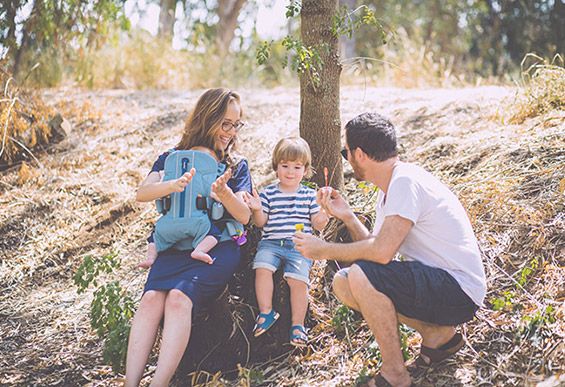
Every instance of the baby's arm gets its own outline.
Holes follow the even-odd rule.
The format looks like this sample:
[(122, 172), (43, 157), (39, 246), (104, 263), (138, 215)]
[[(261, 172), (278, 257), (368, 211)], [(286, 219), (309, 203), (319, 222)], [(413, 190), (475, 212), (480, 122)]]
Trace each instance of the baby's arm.
[(250, 209), (252, 213), (252, 218), (255, 224), (259, 227), (263, 227), (267, 223), (268, 219), (268, 215), (263, 211), (260, 198), (256, 190), (253, 190), (253, 196), (247, 192), (244, 193), (244, 199), (246, 203)]

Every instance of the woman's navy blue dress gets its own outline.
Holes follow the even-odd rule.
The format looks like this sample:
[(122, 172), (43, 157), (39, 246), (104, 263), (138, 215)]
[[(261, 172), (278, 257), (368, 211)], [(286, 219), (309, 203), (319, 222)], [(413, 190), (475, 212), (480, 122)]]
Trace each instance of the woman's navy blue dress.
[[(178, 289), (188, 296), (193, 303), (194, 309), (198, 309), (221, 293), (231, 278), (238, 266), (241, 258), (239, 246), (233, 241), (225, 241), (217, 244), (208, 254), (216, 260), (211, 265), (190, 257), (191, 251), (179, 251), (172, 248), (159, 253), (157, 258), (151, 267), (145, 286), (144, 292), (151, 290), (165, 290)], [(250, 172), (246, 160), (242, 160), (237, 165), (232, 177), (228, 182), (228, 186), (235, 192), (246, 191), (251, 193), (252, 187)], [(158, 157), (150, 172), (164, 170), (164, 162), (168, 152)]]

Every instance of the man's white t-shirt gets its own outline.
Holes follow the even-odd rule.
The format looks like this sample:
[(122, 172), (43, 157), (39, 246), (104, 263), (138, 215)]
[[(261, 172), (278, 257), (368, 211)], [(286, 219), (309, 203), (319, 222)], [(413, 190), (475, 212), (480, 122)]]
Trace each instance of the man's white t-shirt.
[(386, 217), (397, 215), (412, 221), (414, 225), (399, 248), (399, 253), (408, 260), (415, 260), (429, 266), (443, 269), (453, 276), (463, 290), (478, 306), (482, 306), (486, 291), (486, 279), (477, 241), (466, 212), (456, 196), (434, 176), (417, 165), (400, 162), (394, 168), (386, 197), (381, 190), (377, 199), (376, 216), (373, 234), (377, 235)]

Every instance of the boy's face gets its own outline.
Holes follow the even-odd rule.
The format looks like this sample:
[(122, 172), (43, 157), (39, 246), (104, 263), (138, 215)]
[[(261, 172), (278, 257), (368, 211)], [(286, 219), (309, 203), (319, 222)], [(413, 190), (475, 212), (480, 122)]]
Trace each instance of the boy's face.
[(278, 164), (276, 172), (278, 178), (281, 184), (286, 187), (298, 187), (304, 176), (305, 172), (305, 166), (301, 162), (295, 161), (283, 161)]

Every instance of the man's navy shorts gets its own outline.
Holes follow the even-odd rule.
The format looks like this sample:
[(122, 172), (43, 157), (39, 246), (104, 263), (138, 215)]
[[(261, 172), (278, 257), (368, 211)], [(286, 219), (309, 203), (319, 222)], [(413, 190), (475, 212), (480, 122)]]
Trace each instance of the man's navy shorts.
[(410, 318), (434, 324), (454, 326), (472, 320), (478, 307), (462, 289), (454, 278), (445, 270), (428, 266), (416, 261), (392, 261), (385, 265), (367, 261), (358, 261), (354, 263), (360, 267), (375, 289), (391, 299), (398, 313)]

